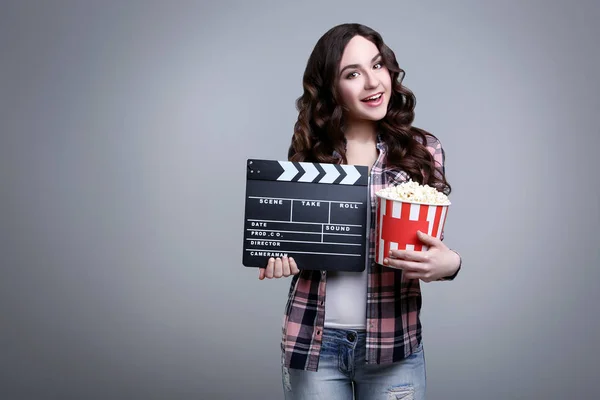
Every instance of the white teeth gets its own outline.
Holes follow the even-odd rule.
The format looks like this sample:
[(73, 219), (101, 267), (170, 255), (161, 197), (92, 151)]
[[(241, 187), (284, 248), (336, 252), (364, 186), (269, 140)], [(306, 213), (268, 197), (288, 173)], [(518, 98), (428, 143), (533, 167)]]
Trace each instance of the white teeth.
[(370, 100), (375, 100), (381, 97), (381, 92), (380, 94), (370, 97), (366, 99), (367, 101)]

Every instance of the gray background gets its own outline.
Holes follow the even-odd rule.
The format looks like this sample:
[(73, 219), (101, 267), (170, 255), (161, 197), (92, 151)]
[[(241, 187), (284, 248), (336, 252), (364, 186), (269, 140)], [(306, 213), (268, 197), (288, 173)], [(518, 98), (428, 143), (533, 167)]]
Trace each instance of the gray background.
[(240, 265), (246, 158), (285, 159), (296, 116), (294, 101), (301, 93), (301, 76), (311, 49), (324, 31), (341, 22), (362, 22), (380, 31), (407, 73), (405, 82), (418, 99), (416, 125), (437, 134), (446, 149), (453, 204), (446, 228), (446, 243), (462, 252), (465, 266), (456, 282), (424, 284), (423, 318), (430, 399), (591, 399), (600, 397), (598, 351), (599, 182), (595, 159), (598, 147), (600, 5), (595, 1), (454, 1), (184, 2), (3, 1), (0, 7), (0, 213), (0, 399), (276, 399), (282, 396), (279, 361), (280, 326), (289, 280), (257, 281), (257, 271)]

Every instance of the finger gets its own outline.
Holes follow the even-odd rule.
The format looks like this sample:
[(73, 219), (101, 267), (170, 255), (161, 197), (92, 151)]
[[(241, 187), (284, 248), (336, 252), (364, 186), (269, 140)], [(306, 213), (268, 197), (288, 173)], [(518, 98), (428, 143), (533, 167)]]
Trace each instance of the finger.
[(411, 272), (403, 272), (403, 277), (405, 280), (414, 279), (423, 279), (423, 274)]
[(267, 266), (265, 274), (266, 278), (271, 279), (273, 278), (274, 268), (275, 260), (274, 258), (270, 258)]
[(403, 260), (420, 262), (424, 262), (428, 261), (429, 257), (427, 251), (399, 250), (390, 250), (390, 256), (399, 259)]
[(412, 279), (419, 279), (426, 283), (434, 281), (433, 280), (433, 276), (429, 273), (423, 273), (407, 272), (403, 272), (403, 276), (405, 280)]
[(291, 256), (289, 259), (290, 266), (290, 270), (293, 275), (295, 275), (299, 273), (300, 272), (298, 267), (295, 261)]
[(284, 277), (286, 277), (290, 276), (290, 265), (289, 260), (287, 256), (284, 256), (282, 259), (282, 272)]
[(384, 261), (384, 265), (394, 268), (401, 269), (407, 271), (417, 272), (422, 273), (425, 271), (426, 267), (422, 263), (397, 259), (386, 258)]
[(439, 239), (433, 236), (427, 234), (421, 231), (417, 231), (417, 237), (420, 241), (428, 246), (433, 247), (439, 246), (442, 245), (442, 241)]
[(265, 268), (259, 268), (259, 278), (257, 279), (262, 280), (265, 278)]
[(281, 278), (283, 273), (282, 268), (282, 262), (281, 258), (277, 257), (275, 261), (275, 264), (273, 276), (276, 278)]

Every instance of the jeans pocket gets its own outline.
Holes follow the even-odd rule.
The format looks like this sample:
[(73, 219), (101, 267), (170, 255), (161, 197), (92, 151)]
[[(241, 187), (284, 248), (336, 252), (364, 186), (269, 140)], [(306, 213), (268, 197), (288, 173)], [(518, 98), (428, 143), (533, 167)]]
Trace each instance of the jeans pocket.
[(335, 339), (324, 335), (322, 340), (320, 352), (321, 356), (327, 357), (330, 356), (337, 356), (338, 352), (339, 344)]

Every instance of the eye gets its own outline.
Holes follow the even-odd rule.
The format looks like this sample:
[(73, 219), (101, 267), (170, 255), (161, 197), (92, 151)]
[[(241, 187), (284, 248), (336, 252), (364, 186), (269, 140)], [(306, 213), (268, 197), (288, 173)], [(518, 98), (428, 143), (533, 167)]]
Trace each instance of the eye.
[(358, 72), (354, 71), (355, 72), (352, 72), (346, 76), (347, 79), (351, 79), (356, 77), (358, 76)]
[(383, 66), (381, 62), (377, 62), (373, 67), (375, 69), (379, 69), (383, 68)]

